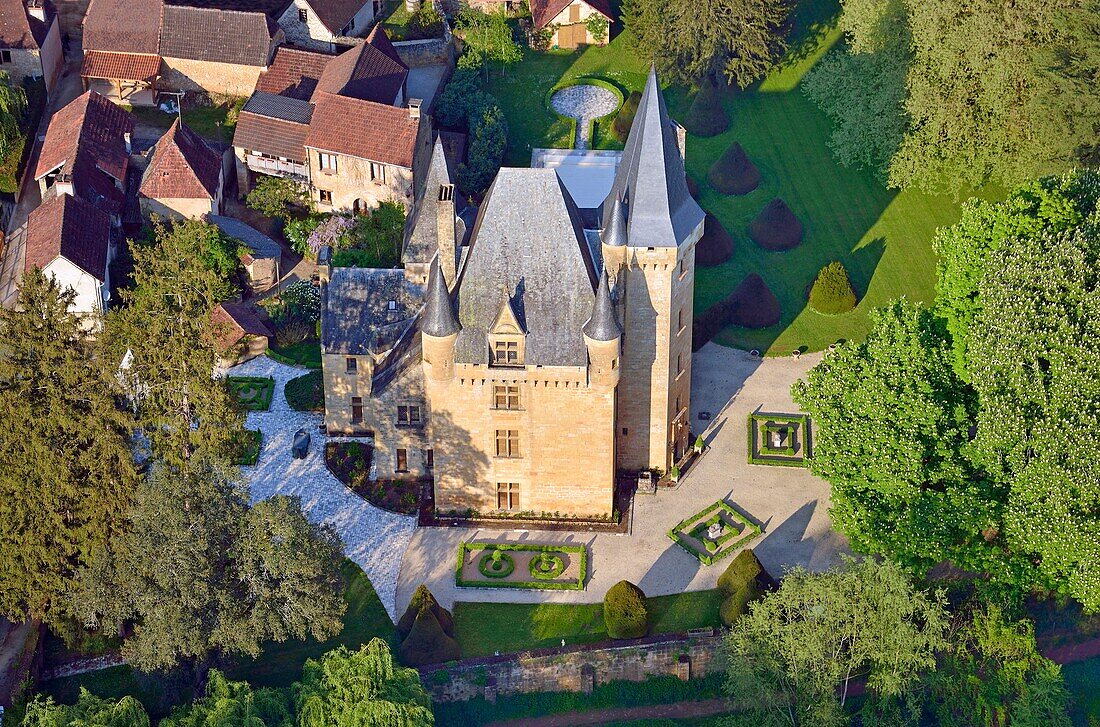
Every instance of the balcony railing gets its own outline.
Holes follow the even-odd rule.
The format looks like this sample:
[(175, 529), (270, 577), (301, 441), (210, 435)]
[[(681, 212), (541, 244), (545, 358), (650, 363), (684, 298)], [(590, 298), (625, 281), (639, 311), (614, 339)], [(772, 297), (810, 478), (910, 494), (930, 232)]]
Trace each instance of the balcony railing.
[(307, 179), (307, 168), (305, 164), (249, 154), (245, 156), (247, 165), (251, 170), (265, 174), (276, 176), (297, 178), (303, 181)]

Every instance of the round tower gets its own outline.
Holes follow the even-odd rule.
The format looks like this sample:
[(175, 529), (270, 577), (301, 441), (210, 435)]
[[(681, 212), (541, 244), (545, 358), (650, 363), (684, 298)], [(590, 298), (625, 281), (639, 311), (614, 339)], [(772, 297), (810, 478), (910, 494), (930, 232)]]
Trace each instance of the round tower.
[(611, 210), (607, 216), (601, 235), (602, 251), (604, 266), (610, 279), (617, 279), (619, 272), (626, 263), (627, 245), (627, 223), (625, 207), (620, 197), (616, 196), (613, 201)]
[(606, 274), (601, 275), (596, 287), (592, 315), (582, 329), (583, 337), (589, 354), (589, 380), (592, 386), (598, 388), (615, 388), (618, 384), (620, 376), (620, 347), (622, 330), (616, 318)]
[(455, 343), (461, 327), (456, 317), (445, 279), (440, 269), (438, 255), (433, 261), (429, 274), (428, 286), (425, 305), (421, 316), (420, 327), (424, 370), (427, 378), (436, 381), (443, 381), (452, 379), (454, 375), (454, 353)]

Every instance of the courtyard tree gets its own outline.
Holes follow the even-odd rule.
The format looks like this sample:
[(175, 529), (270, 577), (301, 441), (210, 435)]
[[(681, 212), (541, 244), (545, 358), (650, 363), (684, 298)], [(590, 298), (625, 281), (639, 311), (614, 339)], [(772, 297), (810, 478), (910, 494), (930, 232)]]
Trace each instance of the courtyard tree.
[(488, 62), (500, 63), (503, 76), (508, 65), (518, 62), (523, 59), (523, 51), (515, 40), (503, 4), (495, 10), (488, 12), (466, 6), (459, 15), (456, 27), (461, 33), (466, 46), (465, 54), (480, 60), (487, 78), (488, 74)]
[(907, 692), (922, 672), (935, 668), (935, 652), (943, 647), (947, 622), (943, 593), (930, 593), (912, 588), (904, 571), (895, 564), (863, 560), (817, 575), (797, 567), (788, 573), (778, 590), (765, 596), (735, 622), (726, 642), (730, 657), (725, 691), (748, 710), (757, 725), (841, 725), (848, 721), (844, 711), (851, 680), (865, 676), (871, 707), (879, 700), (896, 699)]
[(646, 60), (655, 64), (659, 74), (666, 80), (695, 85), (722, 74), (729, 83), (743, 89), (760, 78), (774, 66), (785, 48), (784, 29), (789, 8), (786, 0), (625, 0), (622, 11), (624, 25), (630, 32), (636, 51)]
[(339, 633), (346, 604), (341, 597), (340, 542), (330, 527), (311, 524), (302, 513), (297, 499), (278, 496), (248, 506), (248, 493), (233, 471), (209, 459), (194, 457), (183, 466), (156, 463), (137, 489), (137, 504), (130, 517), (128, 532), (85, 575), (82, 601), (85, 621), (98, 620), (108, 631), (127, 621), (135, 625), (122, 650), (127, 662), (142, 670), (168, 669), (184, 661), (242, 653), (257, 657), (264, 641), (313, 638), (321, 641)]
[(246, 205), (266, 216), (279, 218), (287, 222), (299, 216), (301, 212), (308, 209), (309, 205), (308, 191), (294, 179), (262, 175), (252, 190), (246, 195)]
[(328, 727), (332, 725), (354, 725), (385, 724), (406, 727), (429, 727), (434, 724), (431, 702), (415, 669), (399, 667), (395, 664), (388, 645), (381, 639), (375, 638), (355, 652), (342, 646), (323, 655), (319, 660), (309, 659), (304, 666), (302, 680), (293, 687), (299, 727)]
[(507, 122), (500, 107), (492, 96), (483, 93), (484, 102), (479, 109), (469, 111), (470, 137), (467, 161), (459, 165), (457, 173), (457, 181), (459, 188), (464, 194), (475, 196), (483, 194), (492, 182), (500, 168), (507, 145)]
[(29, 615), (55, 625), (71, 611), (73, 589), (79, 569), (93, 560), (125, 526), (124, 514), (129, 505), (137, 478), (129, 443), (136, 423), (121, 403), (112, 373), (106, 369), (97, 344), (86, 335), (81, 318), (68, 310), (76, 294), (34, 269), (24, 275), (17, 306), (12, 309), (0, 308), (0, 421), (0, 522), (0, 613), (17, 622)]

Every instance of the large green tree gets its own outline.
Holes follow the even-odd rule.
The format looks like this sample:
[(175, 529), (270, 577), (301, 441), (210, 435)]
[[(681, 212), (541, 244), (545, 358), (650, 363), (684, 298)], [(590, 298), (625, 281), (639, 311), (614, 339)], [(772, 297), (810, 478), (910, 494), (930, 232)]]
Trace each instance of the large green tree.
[(723, 74), (729, 83), (744, 88), (767, 73), (775, 64), (785, 48), (784, 33), (789, 4), (786, 0), (624, 0), (622, 10), (624, 26), (630, 31), (634, 47), (641, 56), (654, 64), (663, 80), (697, 85), (717, 74)]
[(255, 690), (246, 682), (231, 682), (218, 670), (214, 669), (209, 672), (205, 695), (192, 703), (175, 709), (170, 716), (159, 723), (159, 727), (292, 727), (294, 723), (292, 712), (285, 691), (266, 688)]
[(81, 687), (78, 701), (72, 705), (57, 704), (52, 697), (39, 695), (28, 704), (21, 727), (150, 727), (151, 722), (142, 704), (132, 696), (126, 696), (117, 701), (102, 699), (92, 694), (86, 688)]
[(129, 444), (136, 423), (122, 404), (113, 373), (83, 326), (96, 321), (79, 317), (69, 310), (75, 295), (35, 269), (24, 275), (17, 307), (0, 310), (0, 467), (0, 611), (17, 622), (29, 615), (57, 624), (72, 607), (72, 592), (79, 568), (92, 561), (123, 528), (137, 477)]
[(134, 632), (122, 645), (128, 662), (144, 670), (169, 668), (184, 661), (237, 653), (259, 655), (263, 641), (312, 637), (321, 641), (338, 633), (346, 605), (341, 596), (340, 543), (331, 528), (312, 524), (303, 516), (297, 498), (274, 497), (249, 507), (247, 493), (234, 472), (211, 460), (194, 457), (183, 468), (157, 462), (138, 488), (137, 505), (130, 518), (130, 529), (112, 548), (110, 553), (85, 574), (83, 598), (85, 618), (98, 617), (106, 627), (133, 621)]
[(871, 701), (897, 698), (905, 694), (923, 671), (935, 668), (935, 652), (943, 647), (947, 620), (942, 594), (916, 590), (910, 585), (907, 574), (897, 565), (866, 560), (816, 575), (797, 567), (787, 574), (778, 590), (767, 595), (734, 623), (726, 644), (730, 655), (726, 691), (749, 711), (756, 725), (843, 725), (848, 720), (844, 709), (851, 681), (865, 677)]
[(403, 727), (430, 727), (434, 722), (430, 700), (421, 683), (417, 670), (396, 665), (386, 641), (376, 638), (353, 652), (342, 646), (323, 655), (319, 661), (311, 659), (304, 665), (302, 681), (294, 685), (299, 727), (335, 727), (339, 725), (399, 725)]
[(103, 338), (112, 361), (123, 366), (121, 374), (138, 413), (142, 429), (155, 456), (177, 466), (194, 455), (207, 454), (230, 461), (244, 417), (224, 385), (212, 376), (217, 359), (217, 331), (211, 320), (211, 312), (220, 299), (224, 281), (217, 271), (203, 260), (211, 226), (195, 221), (158, 225), (150, 243), (134, 246), (134, 289), (122, 293), (123, 305), (107, 316)]
[(511, 26), (506, 15), (504, 6), (500, 5), (497, 10), (487, 12), (466, 6), (458, 16), (457, 29), (461, 34), (466, 46), (465, 52), (469, 57), (466, 62), (472, 64), (480, 63), (487, 77), (489, 61), (499, 63), (503, 74), (508, 65), (518, 62), (523, 59), (523, 51), (514, 38)]

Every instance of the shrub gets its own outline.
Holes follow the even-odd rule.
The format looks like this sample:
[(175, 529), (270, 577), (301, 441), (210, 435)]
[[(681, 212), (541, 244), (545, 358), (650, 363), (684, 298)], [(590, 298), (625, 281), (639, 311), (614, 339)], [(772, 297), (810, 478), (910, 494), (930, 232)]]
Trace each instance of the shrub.
[(308, 193), (301, 184), (291, 179), (264, 175), (246, 197), (246, 205), (266, 216), (281, 218), (288, 222), (298, 216), (301, 210), (309, 206)]
[(321, 296), (319, 289), (310, 282), (305, 280), (299, 280), (286, 288), (280, 295), (280, 302), (288, 317), (296, 318), (312, 324), (320, 320)]
[(420, 6), (412, 16), (410, 24), (415, 35), (419, 38), (433, 38), (438, 37), (442, 34), (443, 24), (443, 17), (432, 2), (421, 2)]
[(309, 246), (310, 235), (325, 221), (325, 216), (318, 214), (310, 214), (305, 216), (291, 219), (284, 226), (283, 233), (293, 250), (304, 257), (312, 253)]
[(307, 249), (310, 256), (315, 259), (322, 247), (330, 247), (335, 251), (351, 244), (353, 238), (352, 231), (356, 226), (356, 219), (343, 215), (330, 215), (315, 227), (307, 238)]
[(368, 215), (359, 216), (354, 225), (342, 238), (351, 247), (338, 250), (332, 262), (336, 267), (389, 268), (396, 267), (400, 261), (400, 251), (405, 223), (405, 212), (403, 206), (395, 202), (383, 202)]
[(828, 314), (839, 314), (849, 312), (855, 307), (857, 302), (856, 295), (845, 267), (838, 261), (834, 261), (822, 268), (813, 284), (809, 296), (809, 302), (811, 307), (821, 313)]
[(648, 608), (645, 594), (639, 587), (624, 579), (611, 587), (605, 596), (603, 604), (603, 615), (606, 629), (610, 637), (616, 639), (638, 638), (648, 633)]
[(736, 555), (717, 581), (717, 587), (727, 596), (736, 593), (765, 572), (757, 557), (751, 548), (747, 548)]
[(304, 341), (313, 333), (313, 326), (306, 322), (295, 318), (290, 318), (279, 325), (276, 330), (274, 339), (276, 348), (288, 348)]
[(734, 251), (734, 240), (715, 215), (707, 212), (705, 220), (703, 233), (696, 247), (696, 265), (703, 267), (711, 267), (719, 265), (729, 260)]
[(586, 28), (597, 44), (603, 43), (608, 38), (609, 22), (602, 14), (594, 13), (588, 17), (586, 24)]
[(454, 625), (451, 613), (440, 605), (426, 585), (422, 584), (416, 588), (408, 606), (396, 625), (396, 629), (400, 639), (404, 639), (408, 636), (412, 629), (418, 613), (425, 608), (431, 609), (443, 631), (450, 636), (454, 636)]
[(300, 411), (310, 411), (319, 412), (324, 411), (324, 400), (323, 379), (321, 370), (315, 370), (287, 382), (284, 390), (286, 399), (291, 408)]
[(801, 242), (803, 233), (803, 226), (783, 200), (776, 198), (769, 202), (753, 221), (750, 226), (750, 237), (762, 248), (773, 251), (782, 251), (794, 248)]
[(461, 67), (455, 70), (450, 80), (444, 88), (436, 104), (434, 115), (438, 123), (443, 127), (455, 129), (465, 129), (471, 104), (482, 95), (481, 84), (478, 71), (474, 69)]
[(630, 93), (617, 113), (615, 118), (612, 123), (612, 134), (621, 142), (625, 142), (628, 136), (641, 99), (641, 92), (635, 91)]
[(762, 278), (755, 272), (746, 277), (731, 294), (695, 317), (693, 325), (693, 350), (698, 350), (728, 325), (735, 325), (747, 328), (762, 328), (778, 324), (782, 315), (778, 300)]
[(730, 122), (721, 102), (721, 93), (716, 83), (709, 78), (702, 84), (693, 101), (684, 119), (684, 127), (691, 133), (697, 136), (708, 137), (720, 134), (727, 130)]
[(420, 666), (445, 662), (459, 659), (461, 655), (460, 647), (455, 639), (446, 633), (433, 608), (428, 604), (424, 604), (417, 613), (408, 633), (397, 650), (401, 661), (408, 666)]
[(722, 623), (728, 627), (748, 611), (748, 604), (760, 597), (762, 591), (754, 580), (749, 582), (745, 587), (725, 597), (719, 608), (719, 616)]
[(471, 110), (469, 118), (469, 143), (467, 155), (467, 162), (460, 165), (457, 174), (457, 180), (460, 191), (467, 195), (480, 195), (486, 191), (500, 167), (507, 144), (507, 122), (495, 98), (483, 92), (481, 104), (475, 110)]
[(708, 171), (708, 181), (715, 190), (725, 195), (744, 195), (756, 189), (762, 179), (759, 171), (747, 156), (739, 143), (734, 142), (727, 149), (711, 166)]

